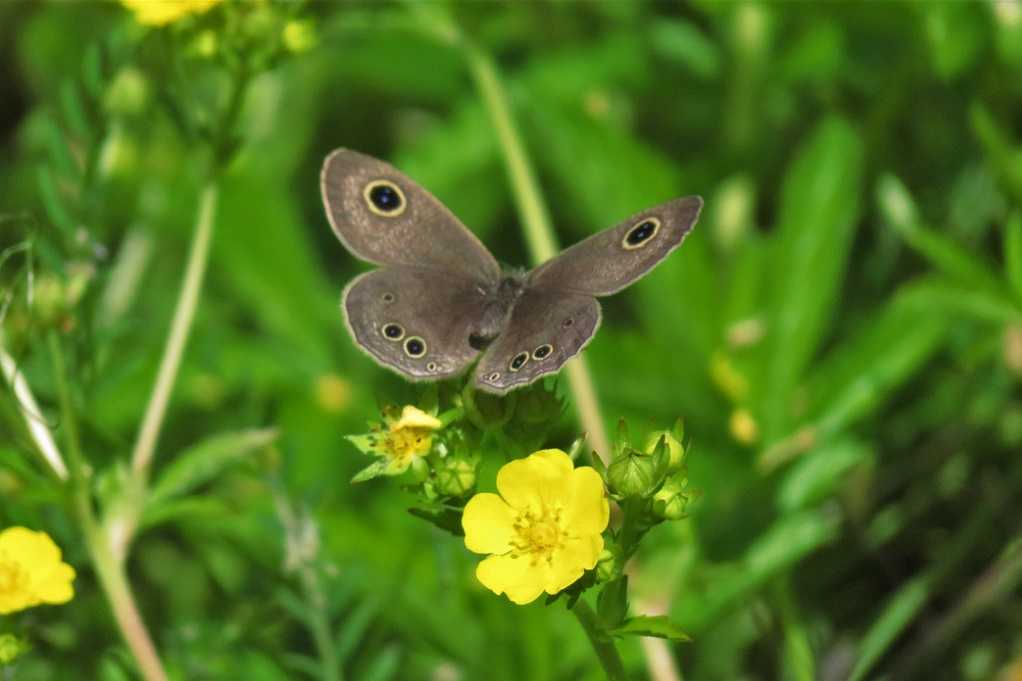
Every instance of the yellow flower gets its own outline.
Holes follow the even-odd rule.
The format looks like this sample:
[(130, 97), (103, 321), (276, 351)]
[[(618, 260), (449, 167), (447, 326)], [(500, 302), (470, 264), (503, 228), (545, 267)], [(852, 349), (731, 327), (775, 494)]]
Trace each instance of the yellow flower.
[(75, 576), (75, 569), (61, 561), (61, 551), (46, 533), (33, 531), (22, 527), (11, 527), (0, 532), (0, 616), (41, 604), (58, 604), (68, 602), (73, 596), (72, 582)]
[(403, 473), (417, 460), (429, 453), (432, 446), (432, 432), (443, 427), (443, 423), (435, 417), (411, 405), (405, 405), (399, 417), (395, 417), (393, 409), (384, 411), (384, 425), (373, 427), (373, 432), (362, 435), (347, 436), (348, 440), (365, 453), (381, 456), (382, 460), (364, 469), (353, 478), (353, 482), (359, 482), (383, 475), (397, 475)]
[(198, 14), (206, 12), (222, 0), (121, 0), (122, 4), (134, 13), (136, 21), (144, 25), (160, 26), (172, 23), (190, 14)]
[(508, 463), (497, 474), (497, 487), (500, 494), (486, 493), (476, 494), (466, 505), (462, 520), (467, 548), (475, 553), (492, 554), (477, 566), (476, 575), (481, 583), (496, 594), (505, 593), (516, 604), (526, 604), (536, 599), (541, 593), (556, 594), (578, 580), (585, 571), (594, 567), (604, 547), (602, 533), (609, 521), (609, 508), (602, 479), (592, 467), (574, 468), (570, 457), (559, 449), (547, 449)]

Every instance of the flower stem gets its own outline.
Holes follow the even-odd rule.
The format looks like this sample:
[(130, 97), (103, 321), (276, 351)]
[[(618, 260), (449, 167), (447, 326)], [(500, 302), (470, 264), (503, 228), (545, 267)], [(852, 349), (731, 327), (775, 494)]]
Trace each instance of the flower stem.
[[(559, 252), (547, 209), (521, 135), (512, 114), (506, 91), (491, 57), (466, 40), (465, 49), (470, 70), (496, 131), (520, 217), (525, 238), (534, 264), (539, 264), (555, 256)], [(568, 362), (566, 368), (570, 385), (583, 427), (589, 433), (594, 450), (605, 462), (609, 461), (610, 447), (603, 421), (595, 388), (587, 364), (582, 356), (578, 356)]]
[(88, 550), (102, 588), (110, 605), (123, 638), (134, 656), (146, 681), (164, 681), (168, 679), (139, 611), (123, 571), (123, 565), (116, 559), (97, 519), (93, 508), (88, 478), (78, 436), (77, 425), (71, 399), (62, 349), (56, 333), (52, 333), (47, 337), (55, 375), (63, 423), (71, 477), (71, 497), (76, 517), (85, 537)]
[(186, 268), (177, 304), (153, 391), (150, 397), (132, 454), (132, 469), (134, 474), (144, 481), (147, 477), (160, 431), (194, 316), (208, 260), (218, 193), (218, 186), (214, 178), (207, 184), (201, 195), (195, 230), (191, 245)]
[(596, 613), (592, 609), (584, 600), (579, 599), (571, 609), (584, 630), (600, 662), (609, 681), (627, 681), (627, 676), (621, 659), (612, 639), (608, 637), (600, 631)]

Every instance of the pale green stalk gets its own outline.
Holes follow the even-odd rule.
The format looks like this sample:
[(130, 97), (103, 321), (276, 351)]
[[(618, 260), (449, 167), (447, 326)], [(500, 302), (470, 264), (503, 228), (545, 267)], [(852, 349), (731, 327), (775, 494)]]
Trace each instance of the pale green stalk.
[(612, 640), (600, 631), (599, 623), (596, 614), (584, 600), (579, 599), (571, 609), (573, 613), (583, 628), (593, 647), (609, 681), (627, 681), (628, 677), (618, 652)]
[(124, 571), (123, 564), (113, 552), (93, 509), (89, 480), (86, 471), (77, 430), (77, 423), (72, 405), (61, 346), (55, 333), (51, 333), (48, 340), (56, 379), (71, 477), (71, 497), (75, 514), (85, 536), (87, 547), (101, 586), (111, 607), (121, 634), (136, 660), (145, 681), (168, 681), (167, 676), (141, 616)]
[(132, 454), (132, 471), (143, 482), (147, 479), (155, 449), (196, 309), (208, 260), (218, 194), (218, 186), (214, 176), (202, 191), (196, 225), (179, 296), (154, 388), (150, 397)]
[[(496, 131), (526, 240), (533, 263), (538, 264), (555, 256), (559, 251), (549, 215), (522, 139), (512, 115), (507, 95), (491, 58), (473, 45), (465, 44), (465, 50), (471, 72)], [(605, 463), (609, 463), (610, 446), (591, 375), (584, 357), (579, 356), (567, 362), (566, 369), (575, 404), (584, 429), (589, 435), (593, 448)]]

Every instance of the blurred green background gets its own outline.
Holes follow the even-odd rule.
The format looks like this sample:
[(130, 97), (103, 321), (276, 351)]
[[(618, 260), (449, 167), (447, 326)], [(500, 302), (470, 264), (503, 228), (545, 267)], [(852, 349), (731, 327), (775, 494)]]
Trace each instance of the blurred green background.
[[(1022, 3), (1005, 0), (963, 3), (454, 3), (451, 16), (499, 65), (563, 246), (658, 202), (694, 192), (707, 200), (703, 218), (684, 246), (644, 280), (604, 303), (604, 326), (586, 351), (608, 428), (622, 417), (639, 433), (685, 419), (691, 484), (702, 493), (689, 520), (658, 527), (640, 553), (636, 599), (667, 608), (695, 640), (670, 648), (686, 679), (1022, 679), (1022, 211)], [(3, 261), (4, 337), (59, 437), (62, 427), (44, 335), (56, 328), (67, 350), (79, 427), (100, 499), (117, 485), (162, 353), (190, 239), (206, 157), (167, 114), (176, 101), (215, 109), (228, 88), (223, 45), (273, 43), (297, 20), (305, 39), (253, 80), (237, 120), (241, 146), (224, 177), (208, 277), (156, 456), (156, 478), (184, 451), (222, 433), (258, 428), (280, 429), (272, 449), (223, 455), (179, 502), (148, 518), (127, 565), (145, 620), (174, 679), (317, 679), (308, 603), (282, 528), (281, 498), (309, 512), (304, 545), (322, 577), (322, 605), (345, 680), (601, 679), (584, 636), (561, 605), (518, 607), (481, 589), (463, 543), (407, 515), (408, 497), (393, 480), (347, 483), (369, 461), (342, 438), (378, 414), (377, 402), (414, 402), (417, 390), (356, 351), (337, 310), (342, 285), (363, 268), (337, 241), (323, 216), (317, 178), (324, 155), (341, 145), (386, 159), (435, 193), (506, 263), (529, 265), (496, 134), (459, 49), (432, 35), (414, 4), (227, 4), (164, 29), (144, 29), (118, 3), (13, 3), (0, 4), (0, 248), (32, 243)], [(137, 679), (57, 485), (46, 477), (9, 389), (0, 402), (0, 527), (18, 524), (50, 532), (79, 572), (73, 602), (0, 619), (33, 645), (0, 679)], [(632, 678), (648, 678), (641, 646), (632, 638), (622, 648)], [(579, 432), (571, 407), (548, 444), (565, 448)], [(37, 302), (25, 301), (30, 271)]]

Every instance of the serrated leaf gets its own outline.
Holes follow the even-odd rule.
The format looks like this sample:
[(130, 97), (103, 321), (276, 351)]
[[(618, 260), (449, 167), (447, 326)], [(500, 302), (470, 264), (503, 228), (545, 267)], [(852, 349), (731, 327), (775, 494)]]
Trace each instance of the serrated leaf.
[(620, 626), (606, 630), (607, 634), (617, 637), (634, 636), (642, 636), (662, 638), (674, 641), (683, 642), (692, 641), (691, 637), (682, 630), (680, 626), (670, 620), (667, 616), (642, 616), (629, 618)]
[(464, 536), (464, 530), (461, 524), (461, 513), (452, 509), (446, 508), (437, 509), (419, 508), (412, 508), (408, 511), (413, 515), (428, 521), (437, 527), (451, 533), (456, 536)]
[(240, 462), (254, 451), (267, 446), (275, 440), (278, 434), (277, 429), (253, 429), (213, 436), (175, 456), (156, 481), (149, 494), (149, 504), (152, 506), (188, 492), (220, 475), (227, 468)]

